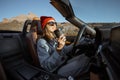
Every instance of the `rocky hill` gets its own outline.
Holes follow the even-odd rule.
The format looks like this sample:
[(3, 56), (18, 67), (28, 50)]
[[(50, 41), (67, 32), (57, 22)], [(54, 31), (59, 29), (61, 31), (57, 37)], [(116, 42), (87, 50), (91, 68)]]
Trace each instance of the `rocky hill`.
[(34, 18), (32, 17), (37, 17), (37, 15), (33, 13), (28, 13), (27, 15), (23, 14), (15, 17), (9, 18), (11, 19), (5, 18), (3, 19), (1, 23), (0, 21), (0, 30), (14, 30), (21, 31), (23, 27), (24, 22), (28, 19), (31, 20)]
[[(26, 15), (23, 14), (15, 17), (9, 18), (11, 19), (4, 18), (2, 22), (0, 22), (0, 30), (11, 30), (22, 31), (25, 20), (29, 19), (32, 20), (34, 16), (35, 17), (36, 17), (38, 16), (33, 13), (29, 13)], [(76, 32), (78, 31), (78, 28), (74, 27), (74, 25), (73, 25), (68, 22), (61, 22), (63, 23), (58, 23), (58, 27), (61, 27), (66, 35), (70, 35), (73, 36), (77, 34)], [(107, 28), (120, 25), (120, 23), (87, 23), (90, 27), (94, 28), (95, 27)]]
[(23, 22), (28, 19), (32, 20), (34, 18), (32, 17), (37, 17), (37, 15), (33, 13), (28, 13), (27, 15), (23, 14), (15, 17), (9, 18), (11, 19), (4, 18), (1, 23), (9, 23), (14, 21)]

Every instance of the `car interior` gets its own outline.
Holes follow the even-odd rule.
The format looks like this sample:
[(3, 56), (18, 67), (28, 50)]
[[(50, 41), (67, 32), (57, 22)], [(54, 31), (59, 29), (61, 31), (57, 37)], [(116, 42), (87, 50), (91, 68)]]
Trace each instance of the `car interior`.
[[(29, 32), (27, 32), (27, 28), (30, 23), (31, 25), (31, 21), (29, 20), (27, 20), (24, 25), (23, 31), (22, 33), (18, 32), (17, 33), (15, 32), (9, 31), (5, 32), (5, 35), (4, 33), (0, 33), (0, 44), (3, 46), (0, 46), (1, 50), (0, 51), (0, 59), (1, 63), (0, 68), (1, 74), (0, 72), (1, 76), (1, 79), (6, 80), (4, 79), (17, 80), (39, 80), (43, 79), (42, 80), (48, 79), (52, 80), (63, 79), (65, 78), (61, 76), (56, 74), (51, 74), (51, 73), (44, 70), (40, 68), (36, 67), (37, 66), (39, 65), (38, 60), (34, 44), (32, 41), (30, 36), (28, 36)], [(4, 72), (5, 70), (5, 74)]]
[[(62, 76), (55, 74), (55, 72), (52, 73), (44, 70), (44, 69), (40, 67), (36, 53), (36, 48), (34, 43), (32, 40), (31, 36), (30, 35), (29, 36), (30, 32), (27, 32), (27, 27), (32, 27), (31, 25), (32, 21), (30, 20), (26, 20), (23, 28), (23, 32), (4, 31), (0, 31), (0, 45), (1, 43), (0, 50), (0, 76), (1, 74), (0, 78), (3, 80), (17, 80), (15, 79), (20, 80), (40, 80), (40, 78), (45, 79), (43, 78), (56, 79), (54, 80), (61, 79), (65, 79)], [(109, 42), (102, 42), (102, 40), (104, 40), (102, 36), (104, 36), (105, 35), (101, 35), (101, 39), (100, 37), (96, 38), (100, 41), (96, 43), (102, 45), (102, 49), (97, 56), (92, 58), (92, 63), (90, 67), (90, 72), (89, 70), (87, 74), (82, 75), (83, 79), (83, 80), (87, 80), (91, 78), (90, 75), (91, 72), (99, 75), (99, 78), (101, 74), (101, 76), (104, 79), (108, 79), (108, 77), (105, 77), (107, 76), (113, 76), (113, 78), (117, 76), (118, 78), (119, 76), (118, 72), (119, 73), (120, 73), (119, 68), (120, 64), (119, 59), (119, 54), (120, 38), (118, 34), (120, 33), (120, 26), (115, 27), (111, 28)], [(100, 36), (101, 32), (98, 28), (98, 32), (96, 28), (96, 30), (98, 35)], [(103, 72), (105, 73), (106, 76), (102, 75), (101, 73)], [(108, 70), (113, 71), (113, 73), (111, 73)], [(108, 71), (111, 74), (107, 75), (106, 74), (108, 73)], [(99, 62), (99, 66), (98, 63), (96, 66), (96, 62)], [(38, 24), (40, 24), (38, 20)], [(104, 59), (104, 63), (103, 61)], [(92, 80), (94, 80), (93, 78)], [(31, 26), (28, 26), (29, 25)], [(102, 43), (99, 43), (100, 42)], [(99, 60), (101, 61), (98, 61)], [(94, 76), (95, 78), (95, 75)]]
[[(106, 32), (106, 34), (99, 28), (94, 28), (94, 30), (90, 29), (89, 27), (76, 17), (75, 17), (72, 8), (71, 10), (71, 6), (67, 0), (60, 0), (62, 1), (57, 0), (52, 0), (50, 1), (54, 1), (50, 3), (57, 7), (60, 12), (64, 14), (63, 16), (69, 21), (77, 26), (78, 28), (82, 26), (81, 30), (78, 33), (77, 38), (73, 39), (75, 40), (75, 46), (73, 49), (73, 53), (75, 54), (69, 55), (69, 57), (73, 57), (78, 55), (83, 54), (87, 55), (91, 59), (89, 64), (88, 69), (85, 70), (85, 73), (81, 74), (74, 79), (76, 80), (119, 80), (120, 78), (119, 73), (120, 75), (120, 61), (119, 56), (120, 58), (120, 51), (119, 53), (120, 47), (120, 35), (119, 37), (120, 31), (120, 26), (117, 26), (110, 28), (108, 32)], [(40, 25), (40, 21), (38, 20), (26, 20), (23, 26), (23, 30), (22, 31), (18, 31), (0, 30), (0, 80), (75, 80), (69, 77), (64, 77), (57, 74), (56, 73), (59, 68), (58, 66), (55, 70), (54, 70), (51, 72), (49, 72), (43, 69), (40, 65), (38, 57), (36, 52), (36, 45), (34, 41), (33, 40), (31, 28), (35, 27), (37, 28), (33, 31), (37, 33), (37, 37), (38, 37), (36, 40), (42, 37), (42, 31)], [(85, 34), (83, 33), (88, 31), (91, 31), (92, 34), (95, 34), (96, 31), (96, 33), (95, 37), (87, 37), (85, 36), (89, 34)], [(76, 46), (77, 42), (77, 40), (81, 39), (84, 38), (85, 42), (78, 46)], [(59, 2), (62, 4), (58, 4)], [(104, 36), (107, 35), (107, 37)], [(72, 14), (69, 13), (71, 12)], [(72, 40), (67, 40), (70, 41)], [(94, 31), (95, 29), (95, 33)]]

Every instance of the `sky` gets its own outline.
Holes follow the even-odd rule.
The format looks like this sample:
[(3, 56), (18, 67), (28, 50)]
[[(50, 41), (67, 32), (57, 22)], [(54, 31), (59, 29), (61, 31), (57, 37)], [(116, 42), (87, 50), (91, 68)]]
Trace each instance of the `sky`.
[[(73, 10), (76, 16), (80, 18), (82, 21), (87, 22), (120, 22), (120, 9), (119, 11), (120, 5), (120, 0), (70, 0), (70, 1), (72, 5), (74, 10)], [(8, 18), (8, 19), (19, 15), (24, 14), (26, 15), (31, 12), (37, 15), (38, 17), (43, 16), (51, 16), (55, 18), (57, 22), (64, 22), (66, 21), (62, 15), (49, 3), (51, 1), (49, 0), (0, 0), (0, 22), (1, 22), (3, 18)]]

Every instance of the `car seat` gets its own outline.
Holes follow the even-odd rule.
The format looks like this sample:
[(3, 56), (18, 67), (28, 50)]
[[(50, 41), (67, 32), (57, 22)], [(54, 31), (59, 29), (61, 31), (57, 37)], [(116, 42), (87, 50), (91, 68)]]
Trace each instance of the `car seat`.
[(7, 80), (5, 72), (2, 65), (1, 60), (0, 62), (0, 80)]
[(38, 35), (42, 34), (40, 26), (40, 20), (38, 18), (34, 18), (31, 23), (30, 30), (26, 35), (26, 37), (28, 48), (30, 52), (31, 58), (32, 56), (32, 59), (33, 63), (32, 61), (33, 65), (37, 66), (41, 66), (40, 65), (37, 53), (36, 48), (36, 43), (38, 36)]
[(116, 78), (117, 76), (119, 80), (120, 76), (119, 77), (120, 72), (120, 34), (119, 36), (120, 32), (120, 26), (116, 26), (118, 27), (113, 27), (111, 30), (110, 34), (110, 38), (109, 43), (104, 45), (103, 52), (104, 55), (107, 61), (106, 61), (108, 64), (109, 69), (113, 72), (112, 75), (113, 76)]

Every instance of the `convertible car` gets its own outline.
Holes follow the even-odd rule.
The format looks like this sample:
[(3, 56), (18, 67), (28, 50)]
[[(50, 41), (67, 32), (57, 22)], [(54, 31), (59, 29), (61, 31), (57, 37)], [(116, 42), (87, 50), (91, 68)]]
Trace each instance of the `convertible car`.
[[(35, 30), (40, 37), (42, 33), (39, 20), (26, 20), (23, 27), (23, 31), (0, 30), (0, 80), (119, 80), (120, 78), (120, 51), (119, 53), (120, 47), (120, 26), (110, 27), (107, 31), (108, 32), (103, 32), (106, 31), (102, 29), (98, 27), (92, 28), (90, 27), (84, 22), (77, 17), (75, 15), (71, 4), (69, 0), (51, 0), (50, 2), (61, 14), (64, 18), (72, 24), (79, 29), (77, 35), (70, 39), (67, 37), (69, 44), (68, 43), (66, 43), (67, 45), (71, 44), (71, 43), (75, 44), (71, 54), (67, 56), (69, 56), (69, 58), (83, 54), (91, 58), (90, 59), (88, 66), (84, 72), (80, 74), (76, 77), (68, 76), (70, 77), (64, 77), (56, 73), (59, 68), (60, 67), (57, 68), (53, 71), (49, 72), (43, 69), (40, 65), (36, 52), (36, 45), (33, 41), (31, 35), (31, 27), (36, 26), (37, 26), (37, 31)], [(76, 45), (78, 41), (82, 41), (80, 45)]]

